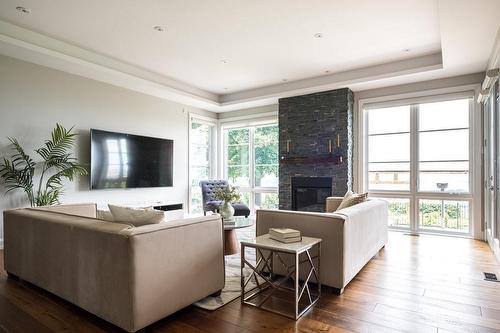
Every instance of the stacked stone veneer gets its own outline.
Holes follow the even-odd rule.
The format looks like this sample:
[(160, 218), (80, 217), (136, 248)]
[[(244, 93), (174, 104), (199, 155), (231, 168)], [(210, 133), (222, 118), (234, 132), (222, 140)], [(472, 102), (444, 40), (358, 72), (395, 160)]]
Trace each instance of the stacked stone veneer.
[[(349, 88), (279, 99), (279, 154), (280, 158), (279, 177), (279, 209), (291, 209), (292, 201), (291, 178), (295, 176), (308, 177), (332, 177), (333, 194), (343, 196), (347, 190), (351, 189), (352, 183), (353, 119), (353, 93)], [(337, 158), (342, 155), (343, 163), (336, 163), (330, 158), (332, 155)], [(329, 153), (328, 140), (332, 139), (332, 154)], [(340, 137), (340, 148), (337, 147), (337, 133)], [(287, 152), (287, 140), (289, 144), (289, 152)]]

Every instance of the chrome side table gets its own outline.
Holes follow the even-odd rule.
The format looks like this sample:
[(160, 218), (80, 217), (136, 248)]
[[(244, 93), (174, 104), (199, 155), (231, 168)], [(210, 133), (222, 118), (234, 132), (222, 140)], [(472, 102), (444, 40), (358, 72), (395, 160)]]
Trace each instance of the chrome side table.
[[(282, 315), (295, 320), (299, 319), (302, 315), (315, 305), (321, 296), (320, 268), (321, 246), (321, 238), (302, 237), (302, 241), (288, 244), (273, 240), (267, 235), (258, 236), (254, 241), (241, 241), (241, 303), (253, 306)], [(294, 294), (294, 314), (270, 308), (266, 304), (278, 290)], [(245, 247), (254, 248), (258, 259), (254, 265), (245, 258)], [(284, 276), (276, 278), (273, 269), (276, 260), (276, 264), (281, 264), (285, 272)], [(304, 280), (300, 282), (300, 265), (308, 262), (309, 270)], [(312, 275), (316, 281), (316, 293), (309, 287)], [(250, 290), (246, 290), (251, 279), (255, 280), (256, 286)], [(244, 273), (245, 266), (251, 269), (251, 274), (245, 278)], [(292, 264), (288, 264), (284, 255), (293, 256)], [(316, 256), (311, 256), (311, 250), (317, 246), (317, 252)], [(290, 280), (293, 280), (293, 288), (284, 284)], [(313, 263), (316, 258), (317, 264)]]

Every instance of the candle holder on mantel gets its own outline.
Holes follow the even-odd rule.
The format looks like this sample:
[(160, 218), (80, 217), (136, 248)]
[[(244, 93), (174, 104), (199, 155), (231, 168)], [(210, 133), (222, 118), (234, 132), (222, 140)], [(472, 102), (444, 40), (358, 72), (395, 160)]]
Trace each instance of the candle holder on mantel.
[[(331, 155), (332, 154), (334, 150), (332, 144), (332, 139), (329, 139), (328, 142), (328, 151)], [(336, 141), (336, 148), (339, 149), (340, 149), (340, 134), (337, 134)]]

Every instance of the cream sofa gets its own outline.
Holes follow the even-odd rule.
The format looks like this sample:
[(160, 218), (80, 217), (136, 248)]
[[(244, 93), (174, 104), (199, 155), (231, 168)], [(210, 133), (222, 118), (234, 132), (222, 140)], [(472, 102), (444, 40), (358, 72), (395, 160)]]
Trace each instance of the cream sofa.
[(130, 332), (134, 332), (223, 288), (225, 282), (222, 221), (218, 215), (180, 220), (138, 227), (104, 221), (96, 219), (96, 206), (92, 204), (60, 206), (44, 209), (20, 209), (4, 211), (5, 268), (7, 272), (53, 293), (82, 308)]
[[(387, 225), (388, 211), (386, 202), (381, 200), (371, 200), (334, 212), (340, 204), (343, 198), (329, 197), (326, 204), (326, 211), (331, 213), (319, 213), (277, 210), (257, 210), (256, 230), (257, 236), (268, 233), (269, 228), (278, 227), (285, 227), (300, 230), (303, 236), (322, 238), (321, 249), (321, 256), (320, 279), (322, 284), (335, 288), (338, 293), (342, 293), (344, 288), (365, 265), (387, 242), (388, 236)], [(273, 269), (278, 273), (284, 273), (280, 265), (275, 261)], [(301, 267), (301, 273), (308, 272), (307, 267)]]

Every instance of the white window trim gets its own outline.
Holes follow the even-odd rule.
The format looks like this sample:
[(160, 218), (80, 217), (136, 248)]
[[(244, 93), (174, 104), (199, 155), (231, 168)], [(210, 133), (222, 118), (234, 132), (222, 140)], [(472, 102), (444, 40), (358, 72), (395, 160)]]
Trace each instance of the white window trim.
[(192, 123), (197, 123), (206, 124), (212, 126), (213, 130), (211, 137), (210, 158), (209, 156), (210, 164), (210, 177), (214, 179), (217, 175), (217, 162), (218, 160), (217, 155), (218, 153), (217, 148), (219, 124), (217, 119), (212, 118), (199, 115), (194, 113), (189, 113), (188, 136), (188, 206), (188, 212), (192, 212), (192, 189), (191, 185), (192, 179), (192, 174), (191, 141), (192, 141), (191, 134)]
[[(358, 148), (354, 153), (354, 157), (356, 161), (354, 173), (357, 179), (356, 188), (359, 191), (363, 191), (367, 188), (365, 172), (365, 161), (367, 161), (366, 124), (365, 114), (364, 110), (367, 108), (395, 106), (405, 104), (419, 103), (464, 97), (464, 96), (472, 96), (471, 106), (470, 139), (469, 145), (472, 153), (470, 157), (470, 175), (471, 179), (470, 188), (470, 193), (463, 199), (468, 199), (472, 203), (471, 211), (470, 235), (474, 238), (484, 240), (484, 234), (482, 216), (482, 182), (481, 177), (482, 163), (481, 149), (482, 144), (481, 127), (482, 112), (481, 105), (477, 103), (477, 97), (480, 91), (480, 84), (473, 84), (423, 91), (393, 95), (389, 95), (358, 100), (355, 117), (357, 118), (355, 122), (356, 144)], [(410, 200), (411, 204), (412, 218), (418, 216), (416, 212), (418, 208), (416, 204), (419, 197), (425, 193), (410, 192), (415, 194), (415, 200)], [(395, 192), (391, 192), (383, 195), (392, 197), (413, 198), (408, 193), (399, 195)], [(416, 156), (416, 144), (417, 140), (412, 140), (414, 143), (411, 148), (411, 152), (412, 156)], [(414, 184), (410, 186), (416, 186), (416, 179)], [(428, 197), (434, 194), (424, 195)], [(413, 175), (416, 175), (415, 170)]]

